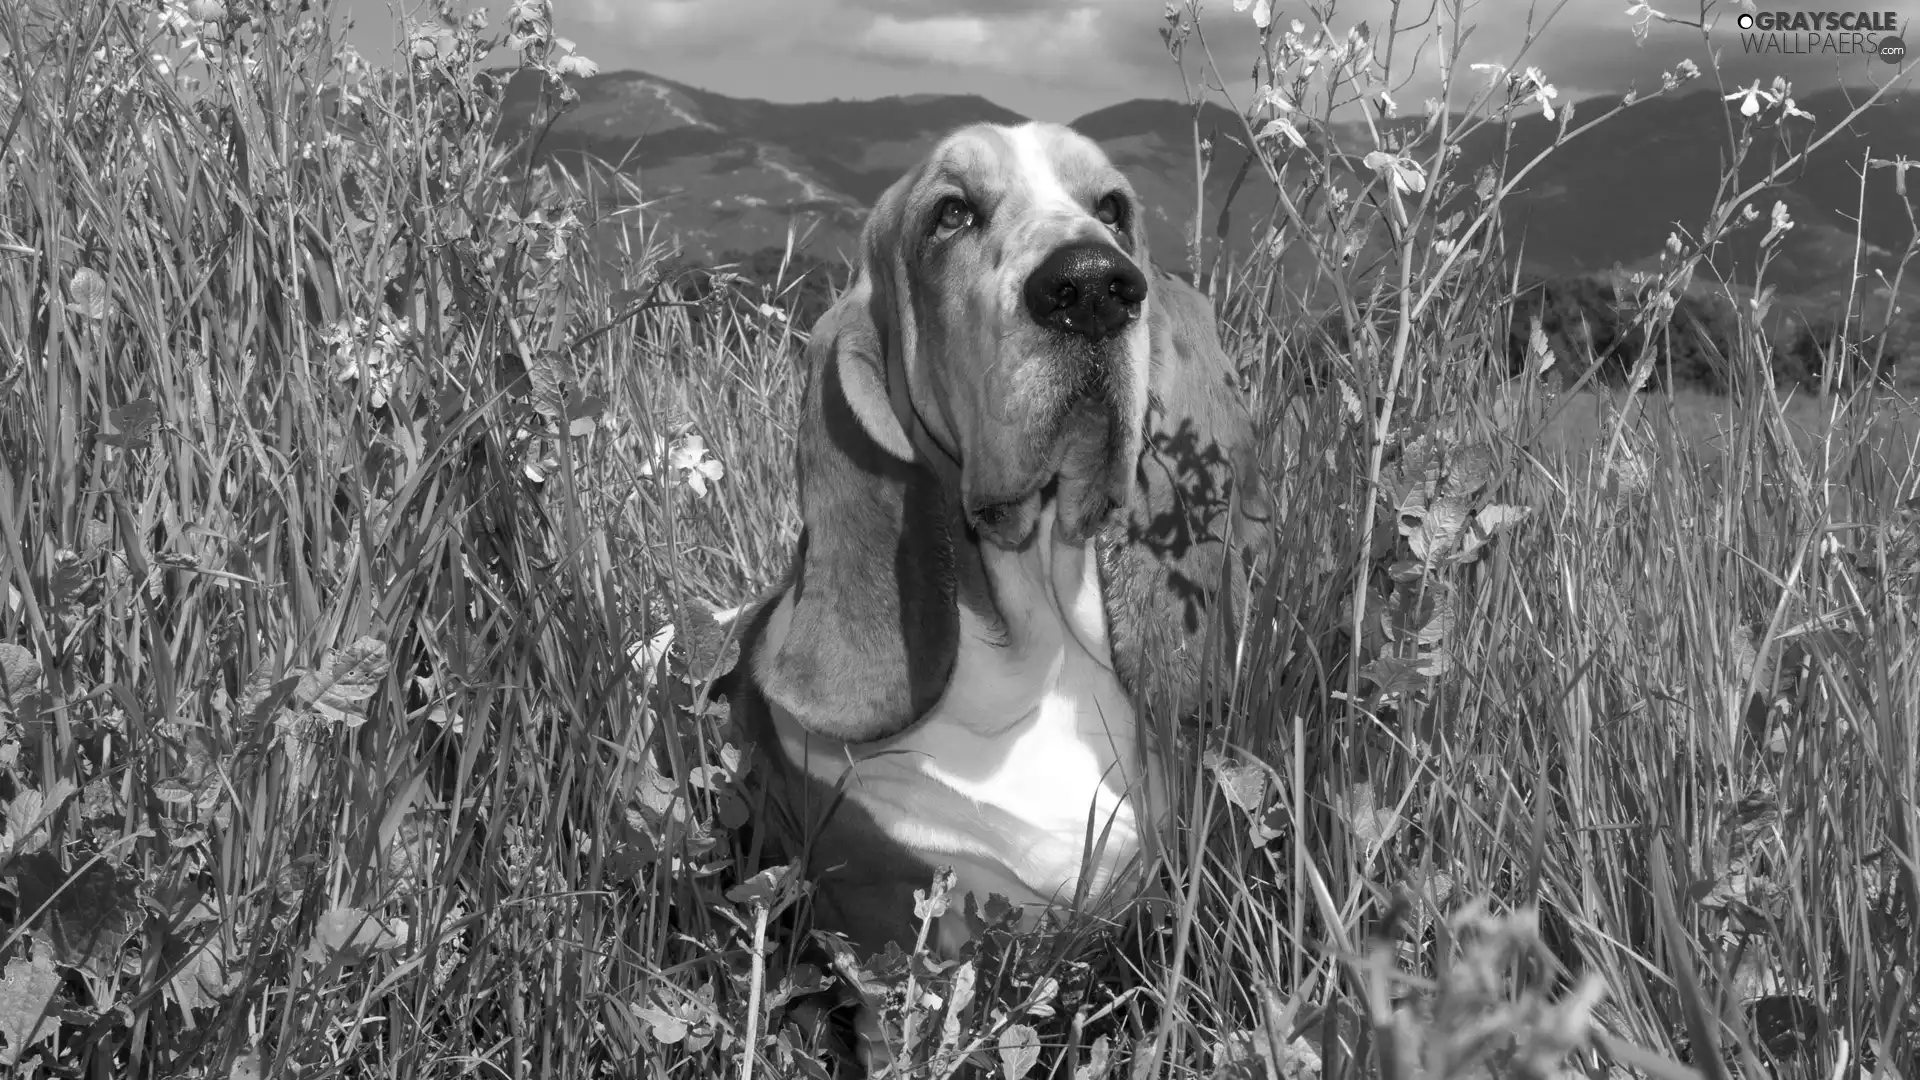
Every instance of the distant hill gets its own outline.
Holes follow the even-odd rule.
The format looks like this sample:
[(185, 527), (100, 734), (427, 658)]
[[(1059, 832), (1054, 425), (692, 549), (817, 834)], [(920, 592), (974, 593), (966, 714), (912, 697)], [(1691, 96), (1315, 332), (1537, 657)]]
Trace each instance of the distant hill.
[[(550, 131), (542, 150), (567, 165), (589, 154), (635, 175), (657, 215), (695, 260), (783, 244), (790, 226), (811, 230), (807, 250), (826, 262), (850, 252), (867, 207), (945, 132), (971, 121), (1018, 122), (1024, 118), (979, 96), (930, 95), (789, 105), (737, 98), (626, 70), (576, 82), (581, 100)], [(1727, 144), (1728, 104), (1710, 90), (1640, 104), (1555, 152), (1508, 200), (1506, 222), (1510, 244), (1522, 243), (1530, 272), (1569, 277), (1652, 263), (1676, 222), (1696, 228), (1711, 202)], [(1920, 94), (1893, 97), (1857, 120), (1759, 208), (1785, 200), (1796, 223), (1769, 275), (1779, 290), (1811, 305), (1845, 296), (1852, 266), (1860, 166), (1864, 155), (1920, 157)], [(1193, 216), (1194, 114), (1178, 102), (1139, 98), (1081, 116), (1072, 125), (1103, 145), (1150, 205), (1149, 235), (1160, 262), (1183, 265)], [(1888, 170), (1876, 170), (1868, 180), (1861, 270), (1891, 275), (1913, 232)], [(1481, 165), (1505, 160), (1512, 171), (1550, 143), (1558, 126), (1535, 114), (1509, 125), (1488, 125), (1467, 140), (1454, 176), (1467, 181)], [(1245, 158), (1239, 121), (1224, 108), (1207, 105), (1199, 121), (1214, 146), (1201, 231), (1212, 238), (1221, 201)], [(1244, 253), (1274, 208), (1273, 192), (1258, 166), (1249, 169), (1225, 232), (1234, 253)], [(503, 138), (527, 132), (538, 90), (531, 78), (510, 81)], [(1799, 103), (1826, 126), (1849, 111), (1846, 90), (1816, 92)], [(1726, 265), (1738, 278), (1751, 273), (1755, 229), (1729, 243)], [(1365, 150), (1363, 133), (1349, 126), (1330, 134), (1345, 149)], [(1583, 121), (1615, 103), (1592, 98), (1575, 106)], [(1745, 171), (1757, 177), (1776, 150), (1757, 151)], [(1790, 137), (1801, 142), (1815, 126), (1796, 120)]]

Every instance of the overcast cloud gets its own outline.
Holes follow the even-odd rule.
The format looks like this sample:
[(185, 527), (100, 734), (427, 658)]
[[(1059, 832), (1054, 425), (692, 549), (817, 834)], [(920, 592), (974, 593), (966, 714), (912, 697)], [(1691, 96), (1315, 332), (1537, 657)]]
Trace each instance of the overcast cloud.
[[(1033, 118), (1066, 121), (1097, 108), (1136, 97), (1181, 98), (1181, 76), (1159, 40), (1164, 0), (555, 0), (558, 29), (605, 70), (638, 69), (725, 94), (787, 102), (924, 93), (976, 93)], [(1785, 74), (1801, 92), (1842, 83), (1863, 86), (1890, 78), (1897, 68), (1862, 55), (1746, 55), (1734, 19), (1739, 7), (1722, 0), (1708, 16), (1718, 24), (1705, 41), (1698, 29), (1653, 23), (1644, 43), (1635, 41), (1627, 0), (1567, 0), (1521, 62), (1539, 66), (1566, 100), (1636, 88), (1648, 92), (1684, 57), (1709, 70), (1709, 47), (1718, 51), (1729, 83)], [(1460, 17), (1472, 30), (1466, 61), (1511, 63), (1521, 50), (1531, 3), (1550, 9), (1552, 0), (1477, 0)], [(1232, 93), (1246, 94), (1246, 72), (1256, 44), (1250, 15), (1234, 11), (1231, 0), (1210, 0), (1202, 6), (1202, 25)], [(1394, 69), (1410, 82), (1393, 95), (1408, 110), (1436, 92), (1437, 18), (1402, 38)], [(386, 48), (397, 33), (394, 10), (426, 11), (416, 0), (344, 0), (363, 48)], [(1920, 13), (1920, 0), (1762, 0), (1767, 10), (1893, 10), (1907, 35), (1920, 34), (1907, 20)], [(1362, 19), (1377, 31), (1385, 26), (1390, 0), (1345, 0), (1333, 22), (1340, 31)], [(1697, 20), (1699, 0), (1654, 0), (1654, 8)], [(1309, 18), (1302, 4), (1275, 3), (1276, 22)], [(1455, 87), (1455, 105), (1464, 103), (1467, 87)], [(497, 20), (505, 4), (487, 5)]]

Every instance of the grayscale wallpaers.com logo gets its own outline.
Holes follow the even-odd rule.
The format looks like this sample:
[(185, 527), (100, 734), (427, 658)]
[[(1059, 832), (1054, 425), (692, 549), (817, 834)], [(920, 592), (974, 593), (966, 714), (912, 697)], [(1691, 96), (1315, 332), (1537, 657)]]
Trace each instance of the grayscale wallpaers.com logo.
[(1773, 11), (1741, 12), (1736, 19), (1744, 52), (1751, 54), (1807, 55), (1820, 54), (1876, 56), (1889, 64), (1900, 64), (1907, 53), (1903, 42), (1896, 34), (1900, 23), (1896, 12), (1888, 11)]

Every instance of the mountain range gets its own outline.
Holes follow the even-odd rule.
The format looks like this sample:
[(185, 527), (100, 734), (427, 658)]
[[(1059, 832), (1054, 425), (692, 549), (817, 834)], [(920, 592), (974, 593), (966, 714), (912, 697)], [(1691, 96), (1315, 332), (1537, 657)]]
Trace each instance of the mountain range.
[[(927, 95), (790, 104), (735, 98), (633, 70), (575, 81), (580, 100), (541, 137), (537, 152), (569, 168), (594, 158), (634, 178), (652, 216), (693, 260), (710, 261), (780, 246), (795, 228), (810, 255), (833, 263), (850, 252), (868, 206), (944, 133), (970, 122), (1016, 123), (1026, 118), (981, 96)], [(1697, 230), (1715, 197), (1739, 107), (1712, 89), (1643, 101), (1560, 147), (1528, 175), (1504, 203), (1509, 250), (1522, 250), (1527, 271), (1543, 276), (1574, 276), (1651, 266), (1674, 229)], [(1778, 292), (1811, 304), (1835, 305), (1855, 283), (1856, 235), (1860, 236), (1858, 294), (1872, 295), (1878, 274), (1891, 282), (1916, 230), (1892, 169), (1861, 170), (1867, 158), (1920, 157), (1920, 93), (1884, 98), (1818, 149), (1777, 188), (1754, 199), (1762, 216), (1784, 201), (1795, 224), (1767, 271)], [(1149, 209), (1149, 236), (1159, 262), (1184, 267), (1194, 205), (1196, 111), (1177, 101), (1138, 99), (1080, 116), (1070, 125), (1099, 142), (1130, 179)], [(1247, 155), (1243, 125), (1228, 109), (1208, 103), (1198, 113), (1198, 127), (1214, 148), (1205, 189), (1204, 234), (1225, 236), (1230, 256), (1244, 255), (1266, 228), (1277, 202), (1261, 167), (1248, 168), (1223, 229), (1216, 216)], [(1502, 124), (1485, 124), (1465, 140), (1450, 175), (1468, 185), (1480, 167), (1506, 161), (1508, 174), (1552, 143), (1560, 127), (1537, 113)], [(1797, 103), (1815, 118), (1758, 132), (1741, 179), (1756, 179), (1777, 159), (1847, 116), (1858, 91), (1818, 90)], [(536, 80), (522, 75), (509, 80), (500, 137), (517, 139), (530, 132), (540, 89)], [(1363, 123), (1307, 131), (1316, 146), (1330, 142), (1357, 157), (1374, 146)], [(1751, 279), (1757, 227), (1733, 240), (1720, 269), (1736, 282)], [(1620, 103), (1618, 98), (1576, 102), (1577, 125)], [(1417, 115), (1390, 122), (1395, 139), (1411, 139), (1426, 122)], [(1902, 300), (1920, 294), (1903, 283)]]

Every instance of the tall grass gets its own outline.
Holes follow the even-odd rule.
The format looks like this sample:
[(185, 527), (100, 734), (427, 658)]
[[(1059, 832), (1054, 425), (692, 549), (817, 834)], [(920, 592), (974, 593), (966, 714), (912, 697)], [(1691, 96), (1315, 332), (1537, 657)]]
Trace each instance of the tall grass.
[[(544, 3), (420, 27), (390, 71), (357, 61), (315, 6), (30, 1), (1, 8), (0, 425), (0, 799), (0, 1061), (21, 1076), (822, 1076), (799, 1003), (831, 978), (864, 985), (924, 1075), (1449, 1076), (1471, 1070), (1913, 1076), (1917, 1054), (1920, 527), (1912, 462), (1868, 438), (1879, 403), (1847, 397), (1813, 436), (1789, 428), (1751, 324), (1712, 451), (1622, 411), (1589, 443), (1548, 440), (1556, 401), (1531, 381), (1505, 379), (1501, 251), (1460, 242), (1499, 202), (1442, 180), (1446, 127), (1410, 141), (1381, 125), (1376, 165), (1283, 147), (1269, 121), (1359, 93), (1372, 109), (1395, 36), (1265, 32), (1268, 62), (1243, 109), (1291, 206), (1279, 244), (1318, 252), (1354, 344), (1315, 389), (1278, 361), (1293, 323), (1271, 251), (1211, 281), (1269, 429), (1280, 542), (1214, 712), (1179, 729), (1185, 850), (1167, 866), (1174, 902), (1148, 911), (1119, 946), (1085, 928), (1025, 938), (991, 926), (965, 962), (846, 957), (831, 971), (804, 949), (805, 885), (758, 861), (749, 765), (701, 688), (728, 655), (711, 618), (776, 578), (796, 536), (790, 468), (798, 341), (778, 295), (683, 299), (643, 192), (617, 171), (552, 172), (530, 145), (494, 139), (503, 88), (486, 54), (542, 72), (541, 118), (556, 115), (590, 67), (555, 35)], [(1702, 239), (1648, 286), (1647, 319), (1712, 247)], [(1193, 10), (1169, 24), (1182, 63), (1209, 63)], [(1523, 77), (1474, 106), (1496, 122), (1540, 89)], [(1403, 157), (1427, 183), (1393, 196), (1385, 174)], [(1713, 220), (1738, 227), (1737, 188)]]

